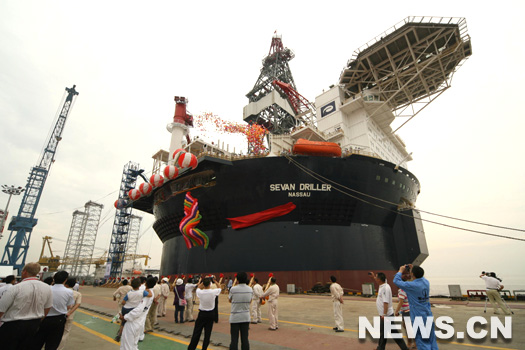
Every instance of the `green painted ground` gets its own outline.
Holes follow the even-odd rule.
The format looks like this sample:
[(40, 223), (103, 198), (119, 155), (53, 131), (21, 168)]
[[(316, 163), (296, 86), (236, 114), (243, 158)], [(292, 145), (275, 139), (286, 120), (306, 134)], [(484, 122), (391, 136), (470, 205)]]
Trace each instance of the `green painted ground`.
[[(114, 344), (115, 350), (119, 345), (112, 341), (116, 334), (119, 326), (99, 317), (84, 313), (82, 310), (78, 310), (75, 314), (74, 321), (96, 333), (94, 335), (105, 340), (109, 343)], [(140, 350), (162, 350), (166, 349), (175, 350), (180, 350), (187, 349), (187, 345), (179, 342), (175, 340), (163, 338), (157, 335), (146, 334), (144, 341), (140, 342), (138, 346)]]

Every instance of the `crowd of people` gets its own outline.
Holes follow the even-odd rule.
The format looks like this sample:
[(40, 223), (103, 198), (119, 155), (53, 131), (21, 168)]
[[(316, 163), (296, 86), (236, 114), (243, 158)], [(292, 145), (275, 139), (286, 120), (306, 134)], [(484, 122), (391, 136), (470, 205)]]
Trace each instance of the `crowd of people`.
[[(214, 323), (218, 322), (218, 301), (222, 291), (228, 293), (228, 300), (232, 305), (229, 319), (231, 339), (230, 349), (238, 349), (240, 337), (241, 350), (249, 349), (249, 325), (261, 323), (261, 306), (267, 304), (270, 331), (279, 330), (278, 309), (279, 287), (272, 276), (263, 287), (252, 274), (251, 280), (245, 272), (239, 272), (224, 285), (217, 281), (214, 275), (189, 278), (185, 281), (178, 277), (171, 283), (168, 278), (140, 277), (129, 281), (124, 278), (113, 294), (113, 300), (117, 302), (117, 312), (112, 321), (121, 324), (115, 339), (120, 342), (121, 350), (137, 349), (138, 343), (144, 339), (144, 334), (153, 331), (153, 327), (158, 324), (158, 317), (166, 317), (167, 298), (173, 293), (174, 316), (175, 323), (195, 322), (192, 336), (188, 349), (196, 349), (204, 330), (204, 338), (201, 348), (206, 350), (209, 345)], [(41, 267), (38, 263), (28, 263), (21, 272), (21, 281), (17, 284), (15, 276), (6, 276), (0, 286), (0, 337), (3, 349), (59, 349), (63, 349), (67, 343), (75, 312), (81, 303), (82, 297), (79, 291), (79, 285), (75, 278), (70, 278), (67, 271), (59, 271), (43, 282), (38, 278)], [(377, 350), (384, 350), (388, 338), (394, 340), (401, 349), (438, 350), (433, 322), (429, 336), (423, 336), (421, 330), (415, 331), (414, 338), (407, 337), (408, 346), (402, 337), (385, 336), (385, 319), (392, 323), (394, 317), (402, 316), (404, 326), (419, 317), (425, 325), (428, 319), (433, 317), (429, 300), (430, 290), (429, 283), (424, 276), (424, 271), (420, 266), (402, 265), (392, 281), (398, 288), (398, 303), (394, 306), (391, 286), (382, 272), (368, 273), (378, 285), (376, 304), (380, 322), (380, 335)], [(344, 292), (336, 277), (330, 276), (330, 293), (332, 298), (335, 332), (344, 332), (343, 305)], [(503, 287), (495, 274), (482, 272), (481, 277), (486, 284), (488, 298), (497, 314), (500, 307), (505, 314), (510, 314), (510, 309), (501, 299), (499, 292)], [(198, 298), (198, 315), (194, 320), (194, 308)], [(400, 333), (394, 326), (392, 333)]]
[[(278, 301), (280, 290), (275, 278), (271, 277), (264, 287), (259, 284), (257, 278), (253, 277), (249, 280), (246, 272), (239, 272), (234, 279), (230, 279), (222, 286), (213, 275), (190, 278), (185, 282), (181, 277), (174, 280), (171, 289), (174, 294), (175, 323), (195, 322), (192, 336), (188, 349), (195, 350), (204, 331), (202, 349), (206, 349), (209, 345), (214, 323), (218, 322), (218, 298), (223, 289), (228, 293), (228, 299), (231, 304), (231, 310), (229, 319), (231, 340), (230, 349), (238, 349), (240, 337), (241, 350), (249, 350), (249, 334), (250, 324), (261, 323), (261, 305), (268, 304), (269, 331), (279, 330), (278, 313)], [(369, 273), (379, 285), (376, 303), (380, 320), (381, 332), (377, 350), (384, 350), (387, 340), (384, 333), (385, 319), (401, 316), (409, 318), (412, 323), (415, 317), (421, 317), (426, 324), (426, 318), (432, 317), (429, 299), (429, 283), (423, 276), (425, 271), (419, 266), (403, 265), (395, 276), (394, 282), (399, 289), (398, 296), (399, 302), (394, 312), (392, 291), (384, 273)], [(151, 288), (147, 282), (141, 292), (137, 279), (133, 281), (136, 285), (132, 291), (123, 286), (115, 291), (114, 298), (118, 303), (123, 324), (122, 340), (119, 335), (117, 339), (121, 341), (121, 349), (136, 349), (136, 345), (144, 336), (147, 314), (152, 311), (151, 305), (159, 298), (166, 299), (170, 288), (168, 279), (162, 279), (159, 291), (154, 290), (156, 279), (152, 278)], [(336, 277), (331, 275), (330, 293), (332, 298), (335, 327), (332, 328), (336, 332), (344, 332), (343, 305), (344, 292)], [(420, 332), (416, 332), (415, 339), (408, 338), (408, 347), (403, 338), (391, 337), (401, 349), (438, 349), (433, 326), (431, 336), (423, 338)], [(133, 300), (135, 295), (143, 300), (142, 304), (134, 305), (132, 316), (127, 316), (130, 311), (126, 310), (126, 299)], [(193, 307), (198, 299), (199, 311), (195, 321), (193, 317)], [(158, 307), (156, 313), (160, 318), (166, 314)], [(162, 294), (162, 287), (166, 288), (166, 293)], [(394, 328), (393, 333), (399, 332)]]
[[(261, 323), (261, 305), (268, 302), (268, 313), (270, 321), (270, 330), (278, 329), (277, 301), (279, 294), (279, 288), (274, 277), (270, 279), (264, 289), (259, 283), (257, 278), (252, 277), (249, 281), (246, 272), (239, 272), (234, 280), (230, 278), (226, 285), (222, 285), (213, 275), (189, 278), (185, 281), (181, 278), (176, 278), (170, 286), (169, 278), (162, 278), (159, 282), (156, 277), (149, 276), (132, 279), (130, 284), (125, 278), (113, 294), (113, 300), (117, 302), (117, 314), (113, 317), (112, 322), (120, 323), (120, 327), (114, 339), (119, 342), (121, 350), (137, 349), (137, 344), (144, 340), (144, 334), (153, 331), (153, 326), (158, 324), (157, 318), (166, 316), (166, 301), (171, 292), (173, 293), (174, 317), (174, 323), (195, 322), (192, 336), (188, 349), (196, 349), (204, 330), (204, 338), (201, 348), (206, 350), (209, 344), (214, 323), (218, 322), (218, 306), (219, 296), (223, 290), (228, 293), (228, 299), (231, 304), (230, 324), (231, 328), (231, 349), (237, 349), (240, 337), (241, 349), (245, 350), (249, 349), (248, 331), (250, 323), (254, 324)], [(199, 313), (194, 320), (194, 306), (198, 302)]]
[(1, 348), (8, 350), (33, 350), (40, 350), (45, 346), (45, 350), (64, 349), (70, 332), (74, 314), (81, 302), (81, 295), (78, 291), (78, 284), (75, 278), (69, 278), (68, 272), (62, 270), (55, 273), (50, 284), (42, 282), (38, 277), (41, 268), (38, 263), (27, 263), (21, 271), (21, 282), (14, 284), (15, 276), (8, 276), (5, 280), (10, 282), (0, 289), (0, 337), (2, 344)]

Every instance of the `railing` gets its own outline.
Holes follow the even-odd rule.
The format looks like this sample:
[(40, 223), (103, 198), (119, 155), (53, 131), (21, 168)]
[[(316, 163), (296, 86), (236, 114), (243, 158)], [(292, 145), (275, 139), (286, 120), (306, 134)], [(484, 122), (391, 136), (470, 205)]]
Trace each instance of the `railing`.
[(266, 152), (261, 154), (249, 154), (245, 155), (231, 154), (218, 154), (213, 152), (203, 151), (198, 154), (196, 158), (200, 158), (206, 156), (221, 159), (234, 161), (233, 160), (253, 159), (256, 158), (262, 158), (266, 157), (269, 153), (270, 152)]
[(387, 36), (391, 34), (403, 26), (409, 23), (417, 23), (452, 24), (458, 25), (460, 37), (464, 42), (470, 40), (465, 17), (445, 17), (423, 16), (409, 16), (404, 19), (367, 42), (354, 51), (351, 57), (347, 62), (347, 67), (349, 67), (352, 61), (355, 61), (360, 53), (369, 48)]

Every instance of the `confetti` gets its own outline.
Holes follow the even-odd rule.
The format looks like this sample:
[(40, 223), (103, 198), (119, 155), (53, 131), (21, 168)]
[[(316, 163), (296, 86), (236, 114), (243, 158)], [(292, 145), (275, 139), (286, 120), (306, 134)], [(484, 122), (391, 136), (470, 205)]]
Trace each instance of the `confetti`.
[(221, 133), (242, 134), (247, 138), (248, 146), (248, 154), (264, 154), (268, 150), (264, 143), (266, 135), (269, 133), (267, 129), (257, 124), (243, 124), (225, 120), (222, 119), (210, 112), (206, 112), (193, 118), (195, 127), (203, 134), (210, 130), (210, 127), (214, 127), (216, 131)]

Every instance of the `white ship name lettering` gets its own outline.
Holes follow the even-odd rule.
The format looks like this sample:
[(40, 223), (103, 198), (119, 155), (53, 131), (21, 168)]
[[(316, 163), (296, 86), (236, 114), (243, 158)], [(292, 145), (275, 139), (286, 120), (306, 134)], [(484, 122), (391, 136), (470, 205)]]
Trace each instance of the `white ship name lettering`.
[(270, 184), (270, 191), (295, 191), (295, 184)]
[(309, 197), (311, 196), (311, 192), (288, 192), (288, 197)]
[[(331, 185), (327, 184), (302, 183), (300, 183), (299, 186), (299, 190), (302, 191), (331, 191)], [(284, 183), (286, 184), (270, 184), (270, 191), (295, 191), (296, 189), (296, 184), (292, 183), (287, 183), (289, 184)]]

